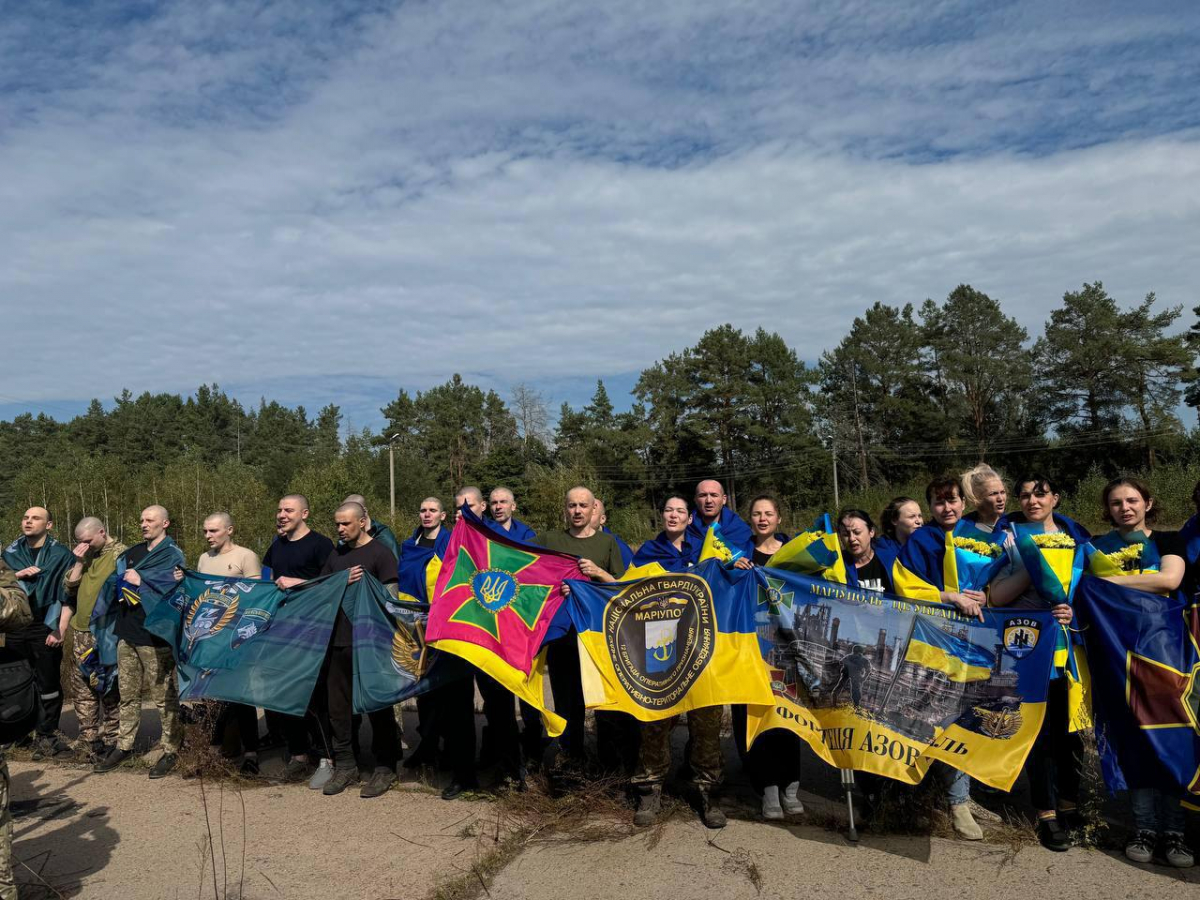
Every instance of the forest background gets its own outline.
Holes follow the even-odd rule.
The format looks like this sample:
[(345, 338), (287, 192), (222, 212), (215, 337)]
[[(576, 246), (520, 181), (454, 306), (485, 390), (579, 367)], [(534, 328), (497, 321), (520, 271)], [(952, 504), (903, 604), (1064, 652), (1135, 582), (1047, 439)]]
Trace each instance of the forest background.
[[(138, 516), (144, 505), (161, 503), (172, 513), (172, 533), (191, 560), (205, 549), (200, 523), (210, 511), (228, 510), (237, 522), (237, 540), (262, 554), (271, 541), (276, 499), (289, 491), (309, 496), (314, 528), (331, 534), (333, 510), (347, 493), (365, 494), (372, 517), (389, 523), (401, 538), (413, 531), (420, 499), (438, 495), (448, 507), (460, 485), (511, 486), (518, 500), (518, 517), (539, 531), (562, 524), (563, 494), (573, 484), (587, 484), (607, 503), (610, 527), (634, 545), (658, 532), (656, 509), (671, 492), (691, 498), (697, 480), (718, 477), (742, 514), (758, 493), (773, 493), (784, 507), (785, 531), (796, 532), (839, 504), (875, 514), (895, 495), (921, 496), (928, 477), (987, 461), (1011, 479), (1035, 470), (1059, 481), (1064, 491), (1063, 510), (1101, 531), (1099, 490), (1112, 475), (1135, 473), (1147, 478), (1159, 499), (1163, 525), (1177, 527), (1194, 511), (1190, 493), (1200, 478), (1200, 429), (1183, 427), (1182, 406), (1200, 407), (1200, 322), (1183, 331), (1182, 307), (1161, 307), (1152, 293), (1136, 304), (1121, 304), (1097, 281), (1065, 293), (1036, 340), (990, 296), (963, 284), (942, 301), (898, 307), (877, 303), (854, 320), (845, 338), (811, 365), (779, 335), (761, 328), (749, 334), (728, 323), (707, 331), (694, 346), (672, 352), (641, 373), (628, 411), (617, 411), (601, 380), (588, 404), (577, 410), (564, 403), (554, 419), (541, 392), (517, 383), (505, 398), (453, 377), (443, 385), (411, 394), (403, 389), (383, 410), (385, 428), (345, 434), (337, 405), (311, 412), (263, 398), (256, 408), (246, 408), (215, 385), (203, 385), (192, 395), (125, 391), (108, 406), (94, 399), (86, 413), (66, 422), (28, 413), (0, 424), (0, 514), (14, 538), (25, 507), (46, 504), (56, 518), (56, 536), (67, 542), (79, 517), (97, 514), (126, 544), (139, 541)], [(389, 462), (394, 462), (396, 516), (390, 515)]]

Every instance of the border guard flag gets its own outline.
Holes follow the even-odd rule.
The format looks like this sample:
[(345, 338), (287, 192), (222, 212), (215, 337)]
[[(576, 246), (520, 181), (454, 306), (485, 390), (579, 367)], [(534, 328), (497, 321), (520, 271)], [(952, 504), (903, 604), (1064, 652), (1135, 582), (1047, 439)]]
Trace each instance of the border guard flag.
[(431, 646), (465, 659), (541, 712), (550, 735), (557, 736), (565, 729), (565, 720), (548, 710), (544, 694), (545, 654), (541, 651), (544, 637), (563, 601), (562, 581), (579, 575), (578, 559), (567, 554), (538, 549), (512, 540), (488, 528), (464, 506), (464, 513), (454, 528), (437, 581), (425, 637)]
[(692, 709), (732, 703), (771, 704), (773, 697), (759, 651), (754, 622), (757, 583), (751, 570), (726, 569), (714, 559), (687, 573), (670, 573), (608, 585), (572, 580), (568, 608), (578, 633), (585, 704), (592, 709), (624, 711), (643, 721), (661, 720)]

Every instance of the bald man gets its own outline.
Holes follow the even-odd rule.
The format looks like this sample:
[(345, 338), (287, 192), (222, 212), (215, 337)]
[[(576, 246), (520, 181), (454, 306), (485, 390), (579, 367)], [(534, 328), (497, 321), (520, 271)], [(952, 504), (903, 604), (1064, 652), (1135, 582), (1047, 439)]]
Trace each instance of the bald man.
[(748, 558), (753, 558), (753, 536), (749, 525), (735, 512), (727, 507), (728, 499), (722, 484), (718, 480), (706, 479), (697, 484), (694, 499), (694, 515), (686, 531), (686, 538), (692, 549), (694, 556), (692, 564), (698, 563), (705, 537), (712, 524), (718, 523), (726, 545), (743, 551)]
[(526, 524), (515, 518), (517, 506), (512, 489), (501, 486), (493, 489), (488, 497), (488, 508), (491, 516), (484, 521), (494, 531), (522, 542), (532, 542), (536, 537), (535, 531)]
[(350, 503), (357, 503), (363, 508), (367, 515), (368, 526), (367, 533), (372, 539), (378, 541), (390, 551), (394, 557), (398, 560), (400, 553), (399, 543), (391, 529), (384, 523), (371, 519), (364, 496), (360, 494), (353, 494), (348, 496), (343, 500), (343, 504)]
[[(357, 761), (353, 749), (353, 626), (345, 612), (339, 607), (325, 662), (318, 682), (317, 691), (324, 687), (331, 734), (330, 748), (334, 764), (332, 776), (322, 789), (324, 795), (336, 795), (360, 780)], [(339, 540), (322, 569), (322, 576), (348, 570), (350, 584), (370, 573), (386, 588), (393, 598), (397, 596), (398, 569), (396, 557), (383, 543), (372, 538), (368, 531), (370, 520), (365, 509), (356, 502), (346, 502), (336, 510), (334, 520)], [(400, 749), (398, 726), (390, 707), (367, 714), (372, 730), (372, 752), (375, 759), (375, 770), (359, 791), (362, 798), (374, 798), (386, 793), (397, 779), (396, 772)]]
[[(233, 539), (235, 528), (232, 517), (228, 512), (220, 511), (209, 515), (203, 522), (203, 534), (210, 548), (199, 556), (195, 570), (202, 574), (225, 578), (260, 579), (262, 574), (262, 566), (257, 555), (248, 548), (235, 544)], [(258, 764), (258, 753), (260, 746), (257, 710), (246, 704), (227, 703), (218, 718), (214, 728), (214, 741), (223, 737), (228, 721), (235, 722), (243, 751), (243, 757), (239, 767), (239, 773), (250, 778), (261, 774)], [(180, 570), (177, 575), (181, 580), (184, 574)]]
[(84, 677), (82, 666), (88, 658), (96, 653), (96, 639), (90, 628), (91, 615), (106, 581), (116, 573), (117, 560), (128, 548), (109, 535), (103, 522), (97, 517), (84, 517), (75, 527), (76, 544), (72, 551), (75, 562), (66, 577), (66, 588), (73, 613), (69, 621), (75, 665), (71, 666), (69, 681), (73, 705), (79, 725), (79, 737), (76, 748), (89, 753), (93, 763), (102, 758), (116, 745), (119, 725), (118, 717), (120, 690), (115, 677), (94, 680)]
[(28, 657), (33, 667), (39, 702), (35, 734), (34, 755), (36, 760), (47, 756), (62, 758), (71, 755), (71, 748), (59, 736), (58, 729), (63, 703), (61, 673), (63, 640), (71, 613), (65, 588), (65, 575), (75, 560), (70, 550), (52, 537), (53, 519), (47, 508), (34, 506), (27, 510), (21, 520), (21, 535), (3, 550), (3, 558), (15, 574), (28, 599), (33, 617), (32, 623), (8, 637), (13, 646)]
[(482, 519), (487, 510), (487, 503), (481, 490), (475, 486), (467, 486), (460, 489), (456, 494), (454, 520), (456, 524), (461, 516), (461, 510), (464, 505), (468, 506), (475, 515)]
[[(615, 539), (591, 525), (596, 504), (592, 491), (581, 485), (568, 490), (565, 499), (566, 529), (543, 532), (537, 541), (542, 547), (578, 556), (580, 577), (600, 582), (613, 582), (623, 574), (626, 567)], [(584, 739), (585, 714), (576, 631), (572, 628), (565, 636), (548, 643), (547, 660), (556, 712), (568, 721), (560, 742), (567, 757), (577, 763), (585, 760)], [(597, 740), (601, 765), (608, 769), (631, 769), (636, 760), (636, 721), (626, 714), (598, 712), (596, 716)]]
[(597, 530), (613, 536), (620, 548), (623, 561), (627, 568), (633, 560), (634, 552), (626, 543), (607, 526), (607, 515), (605, 502), (596, 497), (592, 520), (592, 527)]
[(161, 754), (150, 770), (149, 778), (164, 778), (177, 764), (183, 736), (173, 656), (169, 644), (145, 629), (143, 594), (162, 599), (175, 583), (174, 570), (184, 565), (183, 554), (167, 533), (170, 522), (168, 511), (160, 505), (152, 505), (141, 511), (140, 526), (143, 541), (119, 556), (117, 562), (117, 609), (114, 629), (117, 637), (118, 675), (121, 692), (117, 746), (93, 767), (96, 773), (114, 770), (132, 756), (140, 724), (143, 695), (148, 695), (157, 707), (162, 724)]

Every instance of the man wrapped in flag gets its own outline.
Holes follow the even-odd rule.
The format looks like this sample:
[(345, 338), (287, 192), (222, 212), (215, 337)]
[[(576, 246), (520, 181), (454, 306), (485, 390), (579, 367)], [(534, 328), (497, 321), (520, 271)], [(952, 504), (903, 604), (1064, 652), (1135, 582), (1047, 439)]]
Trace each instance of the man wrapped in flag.
[(591, 709), (624, 712), (643, 722), (641, 748), (633, 781), (641, 794), (635, 824), (652, 825), (661, 807), (661, 791), (670, 761), (669, 738), (674, 716), (687, 711), (691, 738), (691, 766), (705, 824), (712, 828), (724, 825), (724, 813), (711, 803), (708, 791), (719, 780), (722, 765), (719, 741), (722, 706), (727, 703), (771, 704), (772, 694), (759, 651), (754, 619), (758, 590), (754, 572), (727, 567), (715, 558), (686, 573), (669, 573), (611, 585), (572, 581), (568, 609), (578, 632), (585, 703)]
[(694, 500), (694, 514), (686, 529), (687, 539), (695, 554), (692, 563), (698, 563), (711, 526), (715, 524), (719, 526), (722, 540), (727, 549), (740, 551), (744, 555), (751, 555), (753, 551), (753, 536), (749, 525), (735, 512), (727, 506), (728, 498), (722, 485), (718, 480), (706, 479), (697, 484)]

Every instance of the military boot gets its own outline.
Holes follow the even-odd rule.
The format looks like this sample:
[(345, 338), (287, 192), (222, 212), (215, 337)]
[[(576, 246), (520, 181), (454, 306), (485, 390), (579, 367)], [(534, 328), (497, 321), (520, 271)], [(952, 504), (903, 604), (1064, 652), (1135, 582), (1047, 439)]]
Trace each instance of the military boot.
[(727, 823), (726, 815), (712, 799), (708, 789), (699, 789), (699, 804), (701, 817), (706, 827), (713, 829), (719, 829), (725, 827)]
[(634, 824), (639, 827), (648, 827), (655, 823), (661, 810), (661, 786), (657, 785), (639, 788), (639, 801), (637, 810), (634, 817)]

